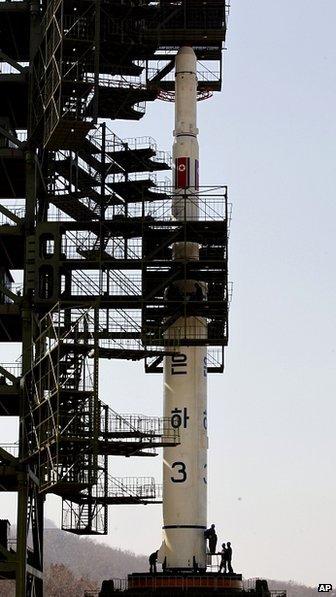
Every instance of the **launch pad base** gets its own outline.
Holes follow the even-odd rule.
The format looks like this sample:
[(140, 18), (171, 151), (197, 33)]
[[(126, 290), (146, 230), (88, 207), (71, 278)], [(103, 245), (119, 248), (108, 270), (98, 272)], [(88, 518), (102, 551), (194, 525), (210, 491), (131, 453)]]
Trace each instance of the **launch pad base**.
[(242, 574), (222, 574), (210, 572), (201, 574), (175, 573), (159, 573), (153, 574), (139, 573), (135, 573), (128, 576), (128, 595), (134, 597), (138, 596), (147, 597), (162, 595), (166, 597), (173, 595), (177, 595), (187, 591), (189, 597), (195, 595), (200, 596), (214, 591), (218, 597), (225, 597), (235, 592), (242, 592), (243, 589)]

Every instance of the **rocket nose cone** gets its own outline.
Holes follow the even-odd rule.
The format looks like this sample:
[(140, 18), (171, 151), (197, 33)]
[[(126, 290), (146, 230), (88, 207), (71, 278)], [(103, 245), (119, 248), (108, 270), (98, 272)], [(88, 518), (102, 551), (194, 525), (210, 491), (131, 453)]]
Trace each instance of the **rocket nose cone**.
[(180, 47), (177, 54), (177, 57), (184, 55), (185, 56), (189, 55), (190, 56), (196, 57), (193, 48), (190, 46), (182, 46), (184, 47)]
[(192, 47), (188, 46), (182, 46), (179, 50), (176, 56), (176, 75), (181, 71), (186, 71), (196, 73), (196, 62), (197, 62), (195, 53)]

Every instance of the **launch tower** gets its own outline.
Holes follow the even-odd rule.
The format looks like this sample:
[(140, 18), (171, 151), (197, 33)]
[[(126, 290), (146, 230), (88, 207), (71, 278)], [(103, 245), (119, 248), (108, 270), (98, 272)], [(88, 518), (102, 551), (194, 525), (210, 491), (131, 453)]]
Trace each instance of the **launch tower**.
[[(108, 506), (116, 503), (139, 504), (162, 501), (162, 488), (151, 478), (113, 477), (113, 456), (151, 457), (162, 446), (173, 459), (173, 449), (185, 450), (186, 434), (179, 420), (181, 401), (173, 405), (167, 392), (164, 417), (122, 416), (100, 400), (98, 382), (100, 358), (143, 360), (147, 374), (165, 371), (166, 381), (194, 359), (203, 357), (202, 372), (223, 372), (228, 330), (227, 233), (228, 219), (226, 187), (196, 187), (196, 156), (174, 151), (175, 161), (189, 156), (185, 171), (190, 183), (179, 186), (160, 183), (160, 173), (172, 169), (171, 157), (158, 149), (153, 138), (120, 139), (114, 130), (119, 119), (136, 121), (144, 116), (146, 103), (171, 98), (175, 88), (175, 57), (180, 47), (193, 47), (197, 61), (197, 93), (205, 98), (221, 88), (222, 47), (225, 40), (228, 7), (225, 1), (176, 0), (0, 0), (0, 338), (5, 352), (7, 344), (18, 349), (18, 358), (12, 363), (5, 358), (0, 367), (0, 417), (17, 417), (20, 426), (16, 445), (0, 446), (0, 491), (17, 494), (17, 535), (14, 542), (9, 538), (7, 525), (1, 525), (0, 556), (0, 577), (16, 580), (16, 596), (43, 596), (43, 514), (46, 495), (55, 494), (62, 498), (62, 529), (77, 534), (106, 534)], [(175, 560), (166, 552), (168, 565), (189, 568), (189, 552)], [(178, 481), (184, 474), (181, 452), (170, 463)], [(204, 438), (189, 440), (199, 442), (199, 462), (205, 476)], [(178, 532), (169, 529), (166, 523), (166, 544), (179, 544)], [(196, 563), (204, 567), (204, 550), (200, 543)], [(190, 289), (197, 281), (202, 292), (202, 300)], [(199, 525), (203, 528), (206, 518), (204, 511)], [(167, 508), (165, 520), (172, 520)], [(198, 209), (188, 211), (193, 202)]]

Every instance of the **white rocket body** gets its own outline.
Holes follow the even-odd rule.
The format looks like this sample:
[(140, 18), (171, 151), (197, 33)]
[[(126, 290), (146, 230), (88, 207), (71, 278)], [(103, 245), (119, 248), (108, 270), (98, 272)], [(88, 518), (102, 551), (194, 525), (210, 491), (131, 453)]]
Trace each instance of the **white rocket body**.
[[(207, 346), (182, 346), (176, 356), (164, 358), (164, 416), (170, 418), (173, 426), (179, 428), (181, 441), (180, 446), (164, 449), (163, 462), (163, 543), (158, 557), (168, 569), (191, 570), (197, 566), (202, 569), (206, 569), (206, 545), (204, 534), (207, 523), (207, 433), (206, 427), (207, 403)], [(173, 159), (175, 168), (174, 177), (174, 195), (171, 215), (178, 220), (197, 220), (199, 211), (198, 190), (198, 165), (199, 151), (197, 137), (197, 88), (196, 57), (191, 47), (182, 47), (176, 56), (175, 92), (176, 96)], [(199, 317), (189, 316), (186, 322), (183, 317), (173, 323), (167, 332), (167, 337), (177, 337), (183, 328), (188, 338), (206, 338), (206, 322)], [(193, 242), (181, 243), (173, 245), (173, 259), (197, 260), (199, 256), (199, 245)], [(195, 280), (184, 280), (176, 283), (182, 292), (191, 293), (195, 287)]]

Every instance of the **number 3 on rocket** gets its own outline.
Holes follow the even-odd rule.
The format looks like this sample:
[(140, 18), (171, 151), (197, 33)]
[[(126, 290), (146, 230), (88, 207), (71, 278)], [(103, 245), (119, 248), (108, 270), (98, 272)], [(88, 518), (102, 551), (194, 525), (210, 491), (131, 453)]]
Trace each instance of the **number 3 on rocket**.
[(177, 469), (176, 473), (181, 476), (179, 477), (175, 477), (171, 476), (171, 481), (174, 483), (182, 483), (186, 481), (187, 477), (186, 467), (185, 463), (180, 461), (177, 461), (173, 463), (171, 467), (172, 469), (176, 468)]

